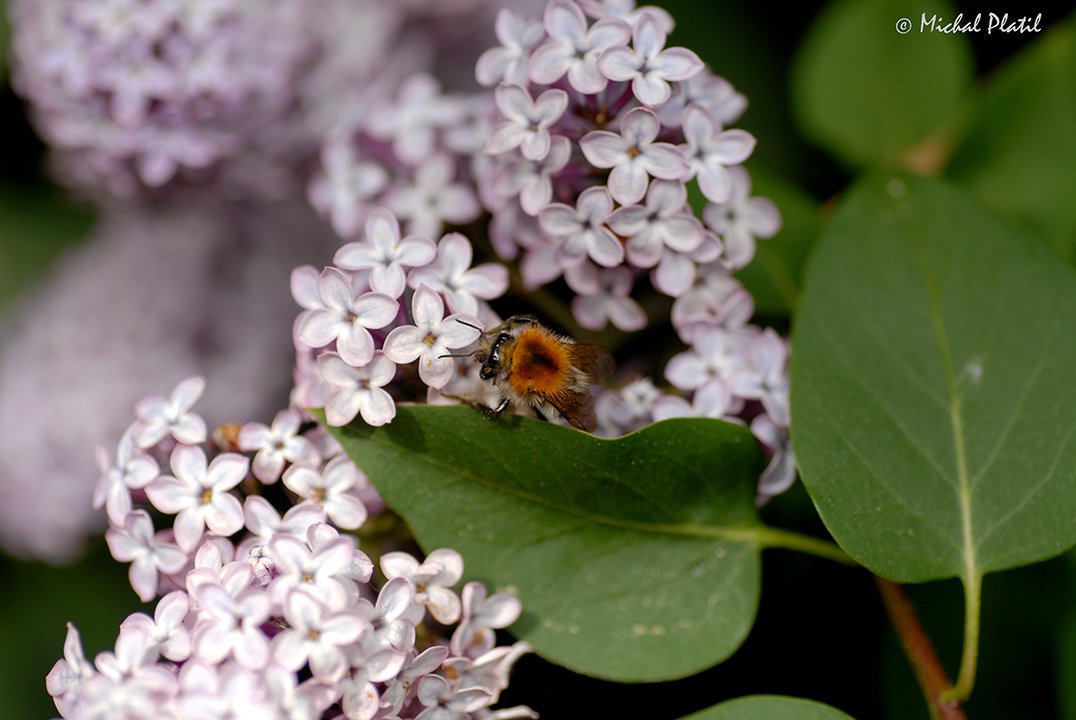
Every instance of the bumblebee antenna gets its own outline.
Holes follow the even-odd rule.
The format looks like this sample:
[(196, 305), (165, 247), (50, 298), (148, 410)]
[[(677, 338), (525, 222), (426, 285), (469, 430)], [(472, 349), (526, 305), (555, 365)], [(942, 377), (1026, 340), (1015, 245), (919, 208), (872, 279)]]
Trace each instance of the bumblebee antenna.
[[(459, 323), (474, 329), (481, 333), (485, 332), (483, 328), (465, 321), (456, 317), (456, 321)], [(446, 357), (445, 355), (440, 357)]]

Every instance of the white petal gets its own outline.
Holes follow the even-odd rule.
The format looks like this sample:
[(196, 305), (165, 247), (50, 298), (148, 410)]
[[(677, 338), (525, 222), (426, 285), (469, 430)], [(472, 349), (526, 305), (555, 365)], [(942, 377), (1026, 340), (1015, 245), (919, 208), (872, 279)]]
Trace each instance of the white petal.
[(628, 81), (637, 76), (641, 65), (639, 58), (633, 51), (626, 47), (612, 47), (604, 52), (598, 62), (598, 67), (604, 76), (615, 81)]
[(610, 168), (616, 166), (627, 157), (626, 144), (622, 136), (606, 131), (592, 131), (583, 137), (579, 142), (580, 148), (589, 163), (599, 168)]

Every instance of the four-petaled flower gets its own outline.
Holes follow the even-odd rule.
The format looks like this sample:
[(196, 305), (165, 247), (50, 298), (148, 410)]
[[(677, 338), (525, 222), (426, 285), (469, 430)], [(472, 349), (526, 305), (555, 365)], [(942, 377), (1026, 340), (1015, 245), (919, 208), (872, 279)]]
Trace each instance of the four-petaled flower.
[(435, 254), (434, 244), (426, 237), (411, 235), (401, 239), (398, 221), (391, 212), (383, 208), (378, 208), (372, 212), (365, 225), (365, 236), (363, 240), (346, 244), (337, 251), (333, 261), (340, 267), (349, 270), (370, 270), (369, 285), (372, 290), (397, 298), (403, 293), (406, 285), (405, 267), (415, 267), (424, 265), (432, 260)]
[(545, 8), (543, 20), (549, 39), (535, 50), (531, 56), (528, 76), (532, 82), (551, 86), (566, 75), (572, 88), (583, 94), (594, 94), (604, 90), (609, 79), (598, 70), (598, 58), (608, 48), (626, 43), (631, 35), (631, 29), (626, 23), (615, 19), (602, 19), (589, 27), (585, 15), (576, 3), (571, 0), (552, 0)]
[(562, 203), (550, 204), (539, 213), (539, 224), (546, 233), (559, 240), (555, 253), (557, 265), (563, 268), (571, 268), (584, 262), (588, 256), (597, 263), (605, 267), (615, 267), (624, 260), (624, 247), (613, 232), (605, 224), (613, 209), (613, 200), (608, 190), (601, 185), (584, 190), (580, 195), (575, 208)]
[(290, 408), (277, 413), (270, 427), (260, 423), (246, 423), (241, 427), (238, 438), (239, 448), (244, 451), (257, 451), (252, 462), (252, 472), (262, 483), (273, 484), (278, 480), (286, 462), (296, 465), (316, 466), (321, 460), (320, 454), (311, 442), (299, 434), (302, 417), (298, 410)]
[(346, 455), (339, 455), (327, 464), (322, 471), (312, 467), (294, 465), (285, 472), (283, 480), (286, 487), (307, 502), (321, 507), (328, 518), (338, 527), (347, 530), (359, 529), (367, 517), (367, 509), (354, 491), (359, 486), (367, 483), (366, 478)]
[(495, 21), (495, 34), (501, 45), (487, 50), (479, 57), (475, 69), (476, 80), (483, 86), (493, 86), (502, 82), (523, 85), (527, 78), (527, 58), (531, 49), (540, 39), (542, 32), (541, 22), (525, 20), (511, 8), (500, 8)]
[(699, 73), (705, 66), (695, 53), (684, 48), (664, 48), (667, 34), (659, 16), (645, 10), (639, 17), (633, 29), (632, 47), (620, 46), (610, 48), (604, 52), (598, 62), (599, 69), (605, 77), (617, 81), (631, 81), (633, 94), (645, 106), (657, 106), (667, 101), (671, 95), (670, 81), (684, 81)]
[(130, 490), (143, 488), (159, 475), (159, 468), (155, 460), (134, 447), (131, 427), (122, 436), (117, 447), (114, 466), (109, 462), (108, 453), (102, 448), (97, 448), (97, 463), (101, 475), (95, 488), (93, 499), (93, 508), (98, 509), (104, 505), (110, 522), (114, 525), (122, 525), (132, 507)]
[(299, 336), (303, 343), (313, 348), (323, 347), (335, 341), (336, 351), (343, 360), (352, 366), (360, 367), (370, 362), (375, 352), (375, 344), (368, 328), (382, 328), (395, 318), (399, 308), (397, 301), (387, 294), (376, 292), (363, 293), (356, 298), (350, 279), (341, 271), (333, 267), (326, 267), (321, 274), (318, 283), (318, 294), (323, 307), (305, 312), (299, 330)]
[(498, 297), (506, 291), (509, 281), (507, 268), (497, 263), (486, 263), (471, 269), (473, 253), (471, 243), (461, 233), (451, 233), (444, 236), (438, 244), (436, 261), (426, 266), (412, 270), (408, 277), (409, 286), (417, 289), (424, 284), (446, 297), (449, 311), (477, 316), (479, 310), (479, 299), (486, 300)]
[(148, 513), (144, 510), (139, 509), (129, 513), (121, 526), (111, 528), (105, 532), (106, 541), (114, 558), (121, 562), (131, 562), (129, 577), (133, 589), (144, 602), (151, 600), (157, 593), (159, 572), (170, 574), (178, 573), (187, 564), (188, 556), (173, 543), (167, 541), (159, 534), (155, 535), (153, 525)]
[(660, 131), (660, 124), (654, 112), (638, 106), (622, 117), (619, 134), (601, 130), (591, 131), (580, 140), (580, 147), (587, 160), (596, 167), (611, 170), (608, 180), (609, 192), (616, 201), (623, 205), (635, 204), (645, 196), (650, 176), (666, 180), (683, 180), (688, 176), (689, 166), (680, 149), (668, 143), (655, 141)]
[(179, 445), (171, 453), (170, 464), (175, 476), (160, 476), (146, 487), (146, 493), (153, 505), (163, 512), (177, 515), (174, 523), (176, 542), (184, 552), (191, 552), (196, 546), (206, 528), (216, 535), (227, 537), (243, 528), (243, 515), (241, 503), (230, 491), (247, 475), (249, 463), (246, 457), (233, 453), (224, 453), (217, 456), (207, 465), (206, 455), (200, 447)]
[(415, 292), (412, 301), (412, 314), (415, 325), (404, 325), (393, 329), (385, 340), (384, 353), (392, 361), (400, 364), (419, 360), (418, 369), (421, 380), (429, 386), (437, 388), (443, 387), (452, 377), (455, 366), (448, 354), (448, 350), (465, 347), (476, 341), (480, 333), (481, 322), (476, 316), (457, 313), (444, 318), (444, 304), (439, 294), (423, 283)]
[(168, 398), (157, 395), (145, 398), (136, 405), (135, 413), (138, 420), (132, 429), (135, 444), (140, 448), (147, 448), (157, 444), (169, 434), (179, 443), (192, 444), (203, 442), (206, 438), (206, 426), (203, 418), (189, 411), (201, 396), (205, 387), (204, 377), (194, 376), (179, 383)]
[(737, 165), (743, 162), (751, 155), (757, 141), (750, 133), (740, 129), (723, 130), (717, 118), (699, 106), (689, 105), (684, 112), (682, 128), (686, 142), (680, 146), (689, 163), (690, 171), (684, 179), (696, 177), (701, 191), (713, 203), (723, 203), (728, 199), (731, 191), (731, 180), (728, 166)]
[(368, 364), (357, 368), (347, 363), (336, 353), (325, 353), (317, 358), (318, 373), (329, 385), (328, 395), (325, 406), (326, 417), (329, 424), (337, 427), (345, 425), (360, 414), (365, 423), (375, 426), (385, 425), (395, 417), (395, 403), (383, 386), (392, 380), (397, 367), (383, 352), (377, 352)]
[(702, 224), (687, 211), (687, 192), (683, 182), (656, 180), (650, 184), (645, 205), (633, 205), (619, 208), (608, 217), (608, 225), (617, 235), (628, 238), (625, 249), (628, 260), (634, 265), (641, 268), (649, 268), (658, 264), (666, 247), (682, 254), (691, 253), (702, 244), (704, 236)]
[(549, 129), (563, 114), (568, 105), (568, 94), (562, 90), (556, 89), (546, 90), (534, 100), (526, 89), (517, 85), (501, 85), (495, 91), (496, 105), (506, 120), (494, 128), (485, 146), (485, 153), (500, 154), (518, 147), (524, 158), (533, 161), (541, 161), (549, 153), (551, 144)]
[(642, 329), (646, 324), (646, 316), (642, 308), (630, 295), (632, 284), (632, 274), (628, 268), (621, 267), (598, 270), (588, 263), (566, 272), (566, 279), (576, 294), (571, 303), (573, 314), (581, 326), (594, 331), (601, 330), (610, 322), (619, 329), (630, 332)]
[(421, 617), (421, 605), (425, 607), (437, 621), (446, 624), (456, 622), (460, 616), (461, 608), (459, 597), (450, 588), (462, 577), (463, 565), (462, 558), (458, 552), (450, 549), (437, 549), (430, 553), (422, 564), (405, 552), (391, 552), (381, 556), (381, 568), (387, 578), (403, 577), (411, 581), (416, 591), (412, 608), (419, 610), (417, 617)]
[(727, 169), (730, 182), (730, 189), (726, 203), (709, 203), (703, 212), (703, 218), (707, 226), (722, 237), (725, 247), (723, 260), (729, 268), (738, 269), (749, 263), (755, 252), (755, 237), (768, 238), (776, 234), (781, 224), (781, 216), (773, 202), (766, 198), (750, 196), (751, 188), (750, 177), (742, 167), (736, 166)]
[(419, 681), (417, 689), (417, 698), (426, 709), (416, 716), (416, 720), (468, 720), (469, 714), (494, 703), (494, 695), (489, 690), (479, 687), (453, 688), (448, 681), (438, 675), (427, 675)]
[(283, 603), (283, 614), (288, 626), (273, 638), (272, 645), (273, 658), (289, 670), (296, 671), (308, 663), (314, 678), (326, 683), (335, 683), (343, 677), (349, 668), (344, 648), (356, 641), (368, 626), (358, 614), (345, 610), (333, 610), (310, 593), (302, 589), (295, 589), (289, 592)]

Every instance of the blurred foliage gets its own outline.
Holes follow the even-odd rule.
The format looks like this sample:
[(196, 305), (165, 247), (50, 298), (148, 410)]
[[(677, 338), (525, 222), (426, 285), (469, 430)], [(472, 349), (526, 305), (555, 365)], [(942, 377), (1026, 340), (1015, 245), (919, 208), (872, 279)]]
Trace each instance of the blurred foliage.
[(33, 279), (45, 271), (63, 250), (83, 239), (92, 225), (93, 213), (88, 207), (76, 203), (55, 187), (42, 183), (26, 183), (17, 185), (10, 181), (0, 183), (0, 307), (4, 306), (30, 285)]
[(4, 612), (4, 622), (0, 624), (0, 707), (4, 718), (43, 718), (56, 716), (54, 704), (45, 691), (45, 677), (55, 662), (62, 657), (67, 621), (73, 622), (81, 633), (87, 658), (91, 660), (99, 652), (113, 649), (119, 625), (130, 613), (142, 607), (128, 584), (126, 567), (112, 561), (103, 539), (99, 539), (79, 562), (66, 567), (0, 558), (0, 606)]
[[(806, 135), (852, 167), (900, 166), (907, 150), (943, 124), (963, 94), (971, 77), (971, 54), (966, 37), (961, 34), (942, 35), (919, 31), (919, 17), (955, 15), (953, 9), (942, 0), (837, 0), (826, 7), (809, 29), (792, 70), (792, 96), (797, 120)], [(903, 34), (896, 29), (897, 22), (908, 21), (911, 30)]]
[(1076, 179), (1076, 19), (1055, 26), (988, 78), (946, 173), (967, 187), (986, 206), (1038, 233), (1066, 258), (1076, 261), (1076, 202), (1072, 202)]

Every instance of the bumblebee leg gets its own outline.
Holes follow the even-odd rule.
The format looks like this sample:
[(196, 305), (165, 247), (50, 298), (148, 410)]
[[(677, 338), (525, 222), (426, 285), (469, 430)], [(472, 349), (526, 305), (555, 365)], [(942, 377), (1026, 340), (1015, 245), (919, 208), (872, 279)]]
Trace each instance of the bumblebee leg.
[(536, 418), (542, 421), (548, 422), (548, 419), (545, 414), (543, 414), (541, 410), (537, 408), (532, 408)]
[(509, 404), (509, 398), (503, 398), (496, 408), (491, 408), (476, 402), (473, 406), (489, 419), (495, 421), (505, 412)]
[(507, 408), (510, 402), (508, 398), (503, 398), (496, 408), (492, 408), (471, 398), (448, 394), (444, 394), (444, 396), (461, 402), (468, 405), (478, 411), (489, 420), (496, 421), (504, 412)]

